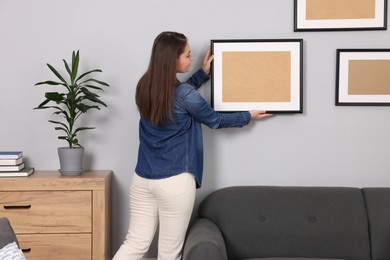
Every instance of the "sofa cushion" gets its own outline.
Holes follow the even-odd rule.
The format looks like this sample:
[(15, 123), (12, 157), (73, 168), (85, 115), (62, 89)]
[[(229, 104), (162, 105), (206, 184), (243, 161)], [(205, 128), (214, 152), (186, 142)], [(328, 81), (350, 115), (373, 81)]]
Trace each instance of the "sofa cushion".
[(17, 244), (17, 239), (15, 234), (8, 219), (4, 217), (1, 217), (0, 220), (0, 248), (2, 248), (6, 245), (12, 242), (16, 242)]
[(245, 187), (228, 187), (216, 191), (204, 199), (199, 208), (199, 215), (212, 221), (220, 228), (225, 241), (229, 259), (243, 259), (273, 257), (284, 257), (329, 258), (356, 260), (363, 260), (370, 259), (370, 251), (367, 219), (363, 196), (360, 189), (356, 188), (328, 187), (274, 187), (249, 186)]
[(16, 242), (13, 242), (6, 245), (0, 249), (0, 259), (9, 260), (24, 260), (26, 259), (22, 252), (19, 248)]
[(344, 260), (346, 259), (339, 259), (331, 258), (333, 259), (327, 258), (283, 258), (285, 257), (281, 258), (277, 257), (278, 258), (257, 258), (243, 259), (240, 260)]
[(243, 259), (240, 260), (244, 260), (346, 260), (346, 259), (324, 258), (297, 258), (283, 257), (281, 258), (277, 257), (275, 258), (257, 258)]

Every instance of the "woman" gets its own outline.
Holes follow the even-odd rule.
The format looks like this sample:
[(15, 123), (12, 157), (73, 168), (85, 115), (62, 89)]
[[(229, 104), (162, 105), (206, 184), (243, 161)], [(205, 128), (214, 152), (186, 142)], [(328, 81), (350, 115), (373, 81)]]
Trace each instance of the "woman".
[(139, 126), (139, 136), (140, 140), (137, 165), (132, 180), (130, 190), (130, 221), (128, 233), (124, 242), (114, 257), (114, 260), (139, 260), (148, 249), (155, 234), (156, 229), (159, 223), (158, 260), (175, 260), (181, 258), (181, 252), (186, 232), (194, 204), (196, 188), (201, 186), (203, 165), (202, 123), (212, 128), (241, 127), (248, 124), (251, 119), (259, 119), (270, 116), (263, 111), (256, 111), (225, 114), (221, 114), (214, 111), (196, 90), (207, 80), (213, 58), (209, 49), (204, 59), (202, 68), (198, 71), (185, 83), (179, 83), (175, 74), (188, 72), (193, 58), (187, 39), (183, 34), (172, 32), (162, 32), (155, 40), (153, 45), (150, 62), (148, 69), (138, 82), (136, 93), (136, 102), (141, 116)]

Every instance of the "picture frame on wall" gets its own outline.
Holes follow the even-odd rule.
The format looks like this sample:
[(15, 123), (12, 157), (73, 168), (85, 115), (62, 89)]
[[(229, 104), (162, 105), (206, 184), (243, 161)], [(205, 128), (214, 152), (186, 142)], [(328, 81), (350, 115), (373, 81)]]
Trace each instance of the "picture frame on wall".
[(336, 105), (341, 106), (390, 106), (390, 49), (337, 49), (336, 66)]
[(303, 93), (303, 63), (303, 39), (251, 39), (247, 40), (235, 39), (230, 40), (211, 40), (211, 47), (214, 58), (211, 71), (211, 103), (214, 109), (219, 112), (228, 112), (258, 110), (264, 110), (271, 113), (303, 113), (303, 103), (302, 99)]
[(387, 30), (387, 0), (294, 0), (294, 31), (331, 31), (338, 30), (342, 31), (351, 30)]

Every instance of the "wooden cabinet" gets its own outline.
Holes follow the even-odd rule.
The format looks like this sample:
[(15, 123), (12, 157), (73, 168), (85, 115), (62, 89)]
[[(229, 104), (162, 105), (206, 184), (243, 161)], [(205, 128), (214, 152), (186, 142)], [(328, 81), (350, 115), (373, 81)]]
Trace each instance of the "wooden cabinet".
[(43, 259), (54, 259), (63, 260), (76, 259), (80, 260), (87, 259), (99, 260), (111, 259), (111, 231), (110, 227), (111, 171), (87, 171), (79, 176), (62, 176), (56, 171), (37, 171), (28, 177), (10, 178), (0, 178), (0, 216), (7, 217), (15, 231), (21, 248), (28, 260)]

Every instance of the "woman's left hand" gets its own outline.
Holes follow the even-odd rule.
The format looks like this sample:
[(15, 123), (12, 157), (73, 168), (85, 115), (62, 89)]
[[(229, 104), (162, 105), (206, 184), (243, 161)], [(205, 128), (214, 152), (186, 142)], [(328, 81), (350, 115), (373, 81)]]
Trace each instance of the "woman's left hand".
[(208, 75), (209, 75), (210, 71), (211, 63), (214, 58), (214, 55), (211, 55), (211, 47), (209, 47), (205, 56), (203, 60), (203, 63), (202, 68), (204, 72)]

